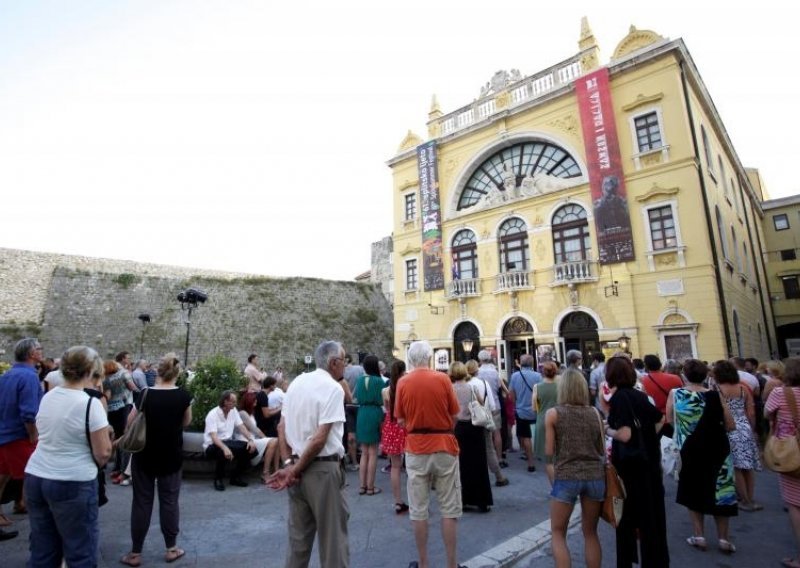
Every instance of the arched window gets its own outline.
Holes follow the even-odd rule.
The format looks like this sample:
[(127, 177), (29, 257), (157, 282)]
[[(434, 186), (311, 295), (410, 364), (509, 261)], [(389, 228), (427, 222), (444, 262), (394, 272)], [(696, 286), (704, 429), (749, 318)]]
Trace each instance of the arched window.
[(725, 234), (724, 227), (722, 222), (722, 218), (718, 206), (715, 206), (715, 213), (717, 225), (718, 233), (721, 245), (724, 258), (729, 259), (728, 244)]
[(462, 210), (477, 204), (483, 197), (495, 190), (505, 194), (508, 188), (519, 188), (524, 177), (541, 174), (564, 179), (578, 178), (583, 174), (574, 158), (562, 148), (550, 143), (538, 141), (532, 141), (517, 144), (503, 149), (491, 156), (478, 166), (464, 187), (459, 198), (457, 209)]
[(452, 242), (453, 280), (478, 278), (477, 248), (475, 233), (468, 229), (460, 230), (453, 238)]
[(511, 218), (504, 222), (501, 226), (498, 233), (500, 265), (500, 272), (527, 271), (529, 263), (528, 241), (527, 228), (525, 222), (518, 218)]
[(577, 204), (568, 204), (557, 210), (553, 217), (552, 226), (555, 264), (586, 260), (590, 260), (591, 245), (586, 210)]

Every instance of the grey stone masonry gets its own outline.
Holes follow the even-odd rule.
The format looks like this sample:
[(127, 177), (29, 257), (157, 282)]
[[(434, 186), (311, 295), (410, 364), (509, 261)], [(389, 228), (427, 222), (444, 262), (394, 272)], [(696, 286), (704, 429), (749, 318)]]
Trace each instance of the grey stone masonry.
[[(393, 319), (390, 307), (378, 285), (304, 278), (276, 278), (61, 255), (53, 255), (0, 249), (0, 339), (1, 359), (10, 361), (14, 340), (26, 335), (37, 335), (43, 343), (48, 356), (56, 357), (67, 347), (81, 343), (94, 347), (106, 358), (123, 349), (153, 360), (168, 351), (176, 351), (182, 358), (186, 336), (185, 314), (175, 296), (190, 285), (203, 289), (209, 300), (192, 312), (189, 364), (214, 354), (228, 355), (244, 365), (247, 355), (253, 351), (270, 371), (281, 365), (291, 376), (303, 368), (302, 360), (323, 338), (343, 341), (348, 350), (373, 353), (386, 360), (391, 356)], [(136, 317), (141, 313), (148, 313), (153, 321), (144, 325)]]

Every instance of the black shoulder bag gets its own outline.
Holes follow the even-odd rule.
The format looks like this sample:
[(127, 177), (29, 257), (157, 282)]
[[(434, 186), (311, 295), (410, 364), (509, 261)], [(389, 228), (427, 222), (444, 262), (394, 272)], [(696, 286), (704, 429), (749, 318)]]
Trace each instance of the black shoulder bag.
[(87, 404), (85, 416), (85, 433), (92, 459), (98, 470), (97, 480), (98, 486), (98, 505), (101, 506), (105, 505), (108, 501), (106, 493), (106, 486), (105, 471), (96, 461), (94, 457), (90, 432), (89, 427), (89, 419), (90, 409), (92, 401), (91, 395)]

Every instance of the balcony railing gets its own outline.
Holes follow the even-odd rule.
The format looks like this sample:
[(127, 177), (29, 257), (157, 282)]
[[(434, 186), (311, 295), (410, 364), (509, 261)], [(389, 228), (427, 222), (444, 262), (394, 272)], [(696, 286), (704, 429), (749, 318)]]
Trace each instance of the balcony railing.
[(495, 292), (507, 292), (525, 289), (533, 289), (533, 286), (530, 282), (530, 276), (529, 272), (515, 271), (497, 274), (497, 284)]
[(598, 281), (594, 266), (596, 261), (588, 260), (581, 260), (555, 264), (553, 267), (553, 280), (552, 285), (567, 285), (571, 283), (590, 282)]
[(507, 89), (510, 99), (507, 105), (498, 110), (496, 97), (492, 95), (477, 100), (469, 105), (460, 108), (439, 118), (438, 120), (440, 135), (444, 136), (463, 129), (475, 123), (488, 118), (500, 110), (511, 108), (543, 96), (550, 92), (570, 83), (582, 74), (581, 60), (581, 53), (569, 59), (533, 75), (526, 77), (515, 83), (508, 85)]
[(480, 280), (476, 278), (464, 279), (454, 280), (447, 285), (447, 291), (446, 289), (447, 298), (453, 300), (462, 297), (480, 296), (481, 292), (480, 287)]

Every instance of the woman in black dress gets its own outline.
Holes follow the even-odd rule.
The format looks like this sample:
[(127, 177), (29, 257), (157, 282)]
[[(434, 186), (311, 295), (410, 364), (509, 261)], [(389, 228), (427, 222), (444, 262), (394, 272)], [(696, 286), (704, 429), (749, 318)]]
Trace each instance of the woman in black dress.
[[(646, 394), (634, 388), (636, 381), (636, 373), (631, 361), (624, 356), (614, 356), (605, 363), (606, 383), (615, 391), (610, 401), (607, 435), (612, 437), (612, 462), (624, 482), (627, 494), (624, 504), (622, 520), (616, 530), (617, 568), (629, 568), (634, 563), (640, 563), (642, 568), (669, 567), (669, 556), (667, 544), (664, 493), (660, 456), (660, 445), (657, 434), (663, 424), (663, 416), (649, 400)], [(641, 559), (637, 548), (637, 531), (641, 552)]]
[(142, 549), (150, 524), (156, 484), (158, 489), (160, 524), (166, 547), (165, 562), (172, 562), (183, 556), (186, 552), (175, 545), (179, 529), (179, 498), (182, 470), (183, 429), (192, 421), (191, 397), (186, 391), (175, 384), (181, 370), (179, 361), (174, 353), (169, 353), (160, 360), (155, 386), (145, 390), (137, 406), (137, 411), (144, 411), (147, 419), (147, 433), (145, 449), (132, 455), (133, 498), (131, 512), (131, 531), (132, 547), (130, 552), (121, 558), (122, 563), (129, 566), (140, 566)]
[(484, 428), (472, 425), (469, 407), (469, 402), (474, 398), (484, 405), (485, 397), (482, 390), (478, 391), (479, 386), (471, 381), (465, 365), (460, 362), (454, 362), (449, 369), (449, 373), (459, 404), (460, 409), (455, 429), (455, 435), (458, 441), (460, 451), (459, 456), (459, 462), (462, 496), (462, 505), (476, 507), (482, 512), (488, 512), (493, 503), (486, 452)]

